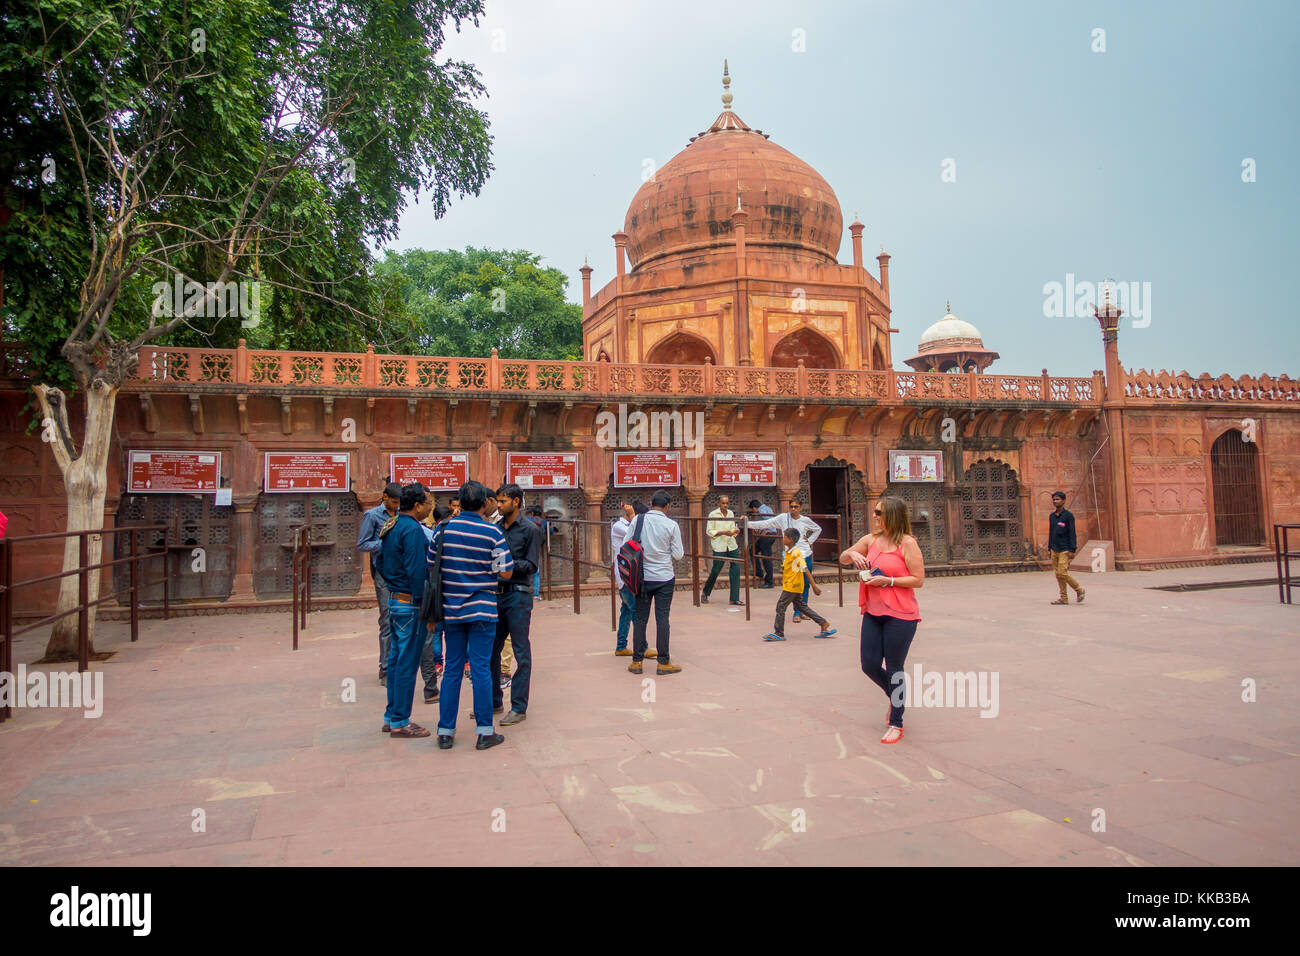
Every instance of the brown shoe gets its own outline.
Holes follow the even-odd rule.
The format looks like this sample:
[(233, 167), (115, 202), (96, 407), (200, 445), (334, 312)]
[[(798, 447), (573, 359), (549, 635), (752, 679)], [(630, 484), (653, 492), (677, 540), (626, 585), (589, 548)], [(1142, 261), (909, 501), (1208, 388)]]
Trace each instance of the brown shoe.
[(1085, 589), (1080, 589), (1076, 595), (1076, 603), (1083, 603), (1085, 595)]
[(405, 738), (422, 738), (430, 736), (430, 732), (426, 729), (414, 723), (408, 723), (407, 725), (390, 731), (389, 735), (390, 739)]
[(634, 661), (628, 665), (628, 671), (634, 674), (643, 674), (643, 663), (640, 661)]
[(682, 670), (682, 666), (667, 662), (659, 662), (657, 665), (656, 675), (660, 676), (678, 673)]
[(657, 650), (653, 649), (647, 649), (644, 656), (649, 659), (653, 659), (657, 658)]
[(381, 732), (386, 734), (391, 733), (391, 729), (392, 729), (388, 723), (384, 723)]
[(618, 649), (614, 652), (615, 656), (633, 656), (633, 651), (629, 648), (621, 648), (623, 649)]

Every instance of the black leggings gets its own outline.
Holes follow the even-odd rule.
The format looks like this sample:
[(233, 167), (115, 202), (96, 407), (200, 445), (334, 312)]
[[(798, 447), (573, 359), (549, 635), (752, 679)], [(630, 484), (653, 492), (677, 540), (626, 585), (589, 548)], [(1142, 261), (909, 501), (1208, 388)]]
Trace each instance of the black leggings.
[(861, 667), (863, 672), (889, 696), (891, 701), (890, 726), (901, 727), (904, 708), (904, 663), (917, 627), (917, 621), (863, 613), (860, 646)]

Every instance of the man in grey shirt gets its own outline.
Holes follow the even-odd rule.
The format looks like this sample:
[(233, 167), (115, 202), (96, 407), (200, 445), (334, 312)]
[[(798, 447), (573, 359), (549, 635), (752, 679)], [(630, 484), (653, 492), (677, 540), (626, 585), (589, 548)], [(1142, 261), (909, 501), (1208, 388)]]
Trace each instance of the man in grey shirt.
[[(811, 582), (811, 576), (813, 565), (813, 544), (822, 532), (822, 528), (812, 519), (802, 515), (801, 503), (792, 497), (789, 501), (789, 511), (769, 518), (749, 521), (748, 528), (753, 531), (773, 530), (783, 532), (787, 529), (793, 529), (799, 534), (797, 546), (805, 561), (808, 572), (802, 596), (803, 602), (807, 603)], [(797, 611), (792, 620), (797, 623), (805, 620)]]
[(653, 494), (651, 511), (637, 518), (629, 534), (634, 534), (638, 523), (643, 522), (639, 541), (644, 549), (643, 560), (644, 579), (642, 589), (635, 599), (633, 661), (628, 668), (631, 673), (641, 674), (648, 643), (646, 633), (652, 603), (654, 604), (656, 625), (657, 676), (681, 672), (681, 667), (669, 661), (669, 616), (675, 584), (674, 560), (683, 558), (684, 552), (680, 530), (676, 522), (666, 515), (665, 509), (670, 500), (669, 494), (661, 490)]

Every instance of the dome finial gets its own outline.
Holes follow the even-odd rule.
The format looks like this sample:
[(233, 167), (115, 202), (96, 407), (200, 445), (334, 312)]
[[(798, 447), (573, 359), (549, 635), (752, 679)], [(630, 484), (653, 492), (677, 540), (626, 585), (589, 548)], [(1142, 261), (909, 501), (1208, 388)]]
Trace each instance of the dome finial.
[(947, 314), (951, 314), (951, 307), (950, 300), (947, 300), (946, 305), (946, 312)]
[(724, 90), (721, 98), (725, 110), (730, 111), (733, 98), (732, 93), (728, 90), (731, 82), (727, 60), (724, 57), (724, 70), (722, 80)]

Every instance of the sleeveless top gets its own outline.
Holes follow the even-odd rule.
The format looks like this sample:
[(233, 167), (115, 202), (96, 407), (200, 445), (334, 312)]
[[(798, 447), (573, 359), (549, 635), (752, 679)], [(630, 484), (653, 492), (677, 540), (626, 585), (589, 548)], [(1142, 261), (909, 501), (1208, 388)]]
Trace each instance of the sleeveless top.
[[(864, 582), (860, 582), (859, 605), (861, 612), (879, 616), (888, 616), (903, 620), (921, 621), (915, 589), (909, 587), (869, 586)], [(900, 548), (890, 552), (881, 552), (874, 538), (868, 549), (867, 556), (873, 567), (877, 567), (888, 577), (905, 577), (911, 574), (907, 567)]]

